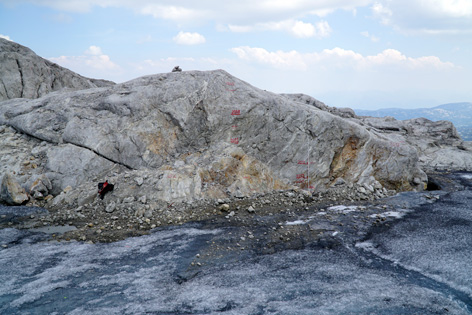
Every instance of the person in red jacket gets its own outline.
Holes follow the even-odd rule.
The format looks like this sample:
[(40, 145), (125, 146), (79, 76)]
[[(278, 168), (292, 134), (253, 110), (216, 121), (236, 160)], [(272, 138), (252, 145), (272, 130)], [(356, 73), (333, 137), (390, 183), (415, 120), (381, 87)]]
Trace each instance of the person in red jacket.
[(102, 183), (98, 183), (98, 194), (99, 194), (101, 199), (103, 200), (106, 193), (109, 192), (113, 191), (115, 185), (108, 183), (107, 179), (106, 181)]

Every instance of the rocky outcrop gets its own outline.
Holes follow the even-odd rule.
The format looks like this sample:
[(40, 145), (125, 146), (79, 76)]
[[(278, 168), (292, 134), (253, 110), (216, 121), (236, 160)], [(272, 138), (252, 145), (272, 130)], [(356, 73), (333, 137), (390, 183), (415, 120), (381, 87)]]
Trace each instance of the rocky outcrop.
[(0, 101), (15, 98), (25, 98), (34, 99), (45, 95), (51, 92), (66, 89), (76, 90), (107, 86), (115, 84), (111, 81), (91, 79), (79, 75), (69, 70), (36, 55), (33, 51), (28, 48), (11, 41), (0, 38)]
[(34, 173), (47, 175), (52, 184), (51, 193), (57, 194), (70, 185), (77, 193), (77, 198), (87, 199), (91, 191), (96, 191), (96, 182), (110, 176), (116, 182), (115, 191), (138, 198), (141, 192), (145, 192), (148, 201), (189, 201), (202, 198), (243, 197), (251, 194), (295, 187), (320, 191), (341, 182), (400, 190), (423, 189), (427, 180), (425, 173), (419, 168), (417, 150), (408, 144), (397, 148), (391, 138), (378, 132), (370, 131), (353, 118), (347, 119), (285, 97), (258, 89), (220, 70), (205, 72), (196, 71), (153, 75), (108, 87), (50, 94), (36, 100), (16, 99), (0, 103), (0, 124), (7, 125), (42, 144), (27, 154), (38, 160), (36, 169), (17, 170), (25, 174), (24, 185)]
[(359, 119), (369, 128), (389, 137), (393, 141), (395, 146), (400, 147), (406, 145), (410, 145), (416, 148), (419, 158), (419, 162), (422, 169), (428, 172), (439, 171), (472, 171), (472, 152), (470, 143), (462, 141), (462, 140), (453, 124), (448, 121), (440, 121), (434, 122), (424, 118), (420, 118), (400, 121), (390, 117), (379, 118), (363, 117)]
[(431, 121), (425, 118), (420, 118), (405, 120), (397, 120), (392, 117), (381, 117), (357, 116), (353, 111), (349, 109), (330, 107), (310, 96), (302, 94), (283, 94), (284, 96), (300, 103), (312, 105), (319, 109), (347, 119), (357, 124), (364, 126), (370, 131), (382, 137), (388, 138), (393, 146), (399, 148), (407, 146), (411, 146), (415, 148), (418, 154), (419, 160), (419, 164), (423, 170), (428, 172), (439, 171), (472, 171), (472, 143), (462, 140), (453, 124), (449, 121)]
[(7, 173), (2, 176), (0, 183), (0, 200), (5, 202), (6, 204), (13, 205), (19, 205), (29, 200), (29, 198), (25, 191), (19, 184), (11, 174)]
[(332, 107), (328, 106), (322, 102), (310, 96), (303, 94), (300, 93), (296, 94), (280, 94), (287, 98), (296, 102), (314, 106), (319, 109), (344, 118), (358, 118), (354, 111), (350, 108), (342, 108)]

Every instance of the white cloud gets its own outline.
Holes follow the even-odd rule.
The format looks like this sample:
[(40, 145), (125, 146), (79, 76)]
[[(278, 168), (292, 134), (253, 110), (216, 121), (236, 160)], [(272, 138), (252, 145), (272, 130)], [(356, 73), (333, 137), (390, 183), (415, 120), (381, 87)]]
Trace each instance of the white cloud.
[[(301, 38), (306, 38), (315, 37), (320, 38), (327, 37), (331, 34), (332, 30), (330, 26), (326, 21), (322, 21), (315, 24), (307, 23), (302, 21), (296, 20), (284, 20), (286, 21), (274, 22), (262, 23), (258, 23), (254, 25), (228, 25), (228, 30), (234, 32), (243, 32), (266, 31), (283, 31), (287, 32), (296, 37)], [(220, 30), (226, 30), (223, 26)]]
[(305, 23), (301, 21), (295, 21), (293, 25), (288, 29), (295, 37), (302, 38), (317, 37), (319, 38), (328, 37), (332, 31), (332, 30), (328, 23), (324, 21), (319, 22), (315, 25), (309, 23)]
[(399, 104), (414, 106), (426, 106), (426, 101), (430, 101), (429, 106), (436, 105), (449, 100), (469, 99), (472, 94), (468, 85), (470, 81), (470, 74), (464, 69), (441, 59), (436, 56), (409, 56), (395, 49), (389, 49), (373, 54), (363, 54), (356, 51), (340, 48), (327, 49), (306, 53), (294, 50), (290, 51), (270, 51), (266, 49), (256, 47), (240, 46), (231, 50), (238, 58), (241, 64), (238, 69), (233, 70), (235, 75), (260, 88), (279, 93), (305, 93), (313, 96), (333, 106), (365, 108), (369, 106), (395, 106)]
[(196, 8), (187, 8), (182, 6), (178, 6), (170, 5), (149, 3), (140, 8), (138, 8), (138, 12), (145, 15), (150, 15), (154, 17), (154, 18), (170, 20), (179, 21), (194, 20), (202, 18), (205, 18), (206, 14), (200, 10)]
[(10, 37), (6, 35), (0, 34), (0, 38), (7, 39), (5, 40), (12, 41)]
[(173, 39), (177, 44), (186, 45), (195, 45), (202, 44), (206, 42), (206, 40), (204, 36), (198, 33), (182, 32), (181, 30)]
[(472, 33), (472, 1), (468, 0), (397, 0), (393, 1), (387, 0), (379, 0), (371, 6), (373, 16), (380, 20), (383, 24), (392, 26), (397, 29), (409, 33), (418, 33), (435, 35), (440, 34), (468, 34)]
[(383, 24), (388, 25), (391, 21), (391, 20), (393, 13), (391, 10), (380, 3), (375, 3), (372, 7), (372, 11), (374, 15), (374, 17), (378, 18), (382, 23)]
[(459, 18), (464, 17), (468, 18), (472, 17), (472, 1), (468, 0), (430, 0), (427, 2), (423, 0), (420, 3), (425, 7), (429, 7), (433, 13), (434, 12), (439, 15)]
[(100, 47), (96, 46), (93, 46), (93, 45), (89, 47), (85, 52), (85, 54), (90, 55), (101, 55), (103, 54)]
[(427, 56), (416, 58), (404, 56), (400, 51), (392, 49), (387, 49), (376, 55), (364, 56), (351, 50), (346, 50), (341, 48), (327, 49), (320, 52), (307, 53), (303, 53), (293, 50), (288, 52), (280, 51), (270, 52), (262, 48), (242, 46), (231, 49), (240, 59), (270, 66), (277, 69), (294, 70), (304, 70), (322, 68), (333, 68), (353, 70), (372, 69), (382, 67), (393, 66), (397, 68), (413, 69), (447, 70), (457, 68), (453, 63), (441, 61), (437, 56)]
[(292, 27), (290, 29), (291, 33), (295, 36), (301, 38), (306, 38), (313, 37), (316, 33), (316, 29), (314, 25), (310, 23), (306, 23), (301, 21), (296, 21)]
[(381, 40), (377, 37), (371, 34), (367, 31), (362, 31), (364, 32), (359, 33), (363, 36), (370, 39), (373, 42), (377, 42)]
[(266, 64), (278, 69), (289, 69), (306, 70), (307, 65), (306, 61), (307, 61), (309, 55), (303, 55), (295, 51), (284, 52), (282, 51), (270, 52), (262, 48), (254, 48), (246, 46), (241, 47), (233, 48), (230, 50), (235, 53), (239, 58), (248, 61), (254, 61), (261, 64)]
[[(117, 7), (130, 9), (139, 14), (151, 16), (158, 19), (170, 20), (180, 25), (185, 25), (212, 22), (216, 25), (223, 25), (227, 29), (231, 25), (241, 28), (258, 29), (258, 24), (271, 23), (283, 23), (283, 21), (297, 21), (289, 31), (294, 35), (303, 38), (314, 36), (325, 37), (331, 30), (325, 21), (320, 24), (313, 24), (299, 21), (307, 17), (324, 17), (337, 10), (348, 10), (355, 12), (356, 8), (366, 6), (372, 3), (372, 0), (319, 0), (315, 1), (305, 0), (263, 0), (259, 1), (247, 0), (229, 1), (211, 0), (200, 1), (188, 0), (162, 0), (158, 1), (150, 0), (21, 0), (0, 0), (14, 5), (26, 2), (53, 8), (59, 11), (80, 12), (86, 12), (95, 7)], [(287, 27), (279, 29), (287, 32)]]
[(75, 56), (64, 56), (48, 58), (49, 60), (78, 73), (85, 76), (97, 78), (104, 78), (109, 79), (121, 71), (121, 67), (112, 61), (109, 56), (103, 53), (100, 47), (96, 46), (90, 46), (84, 53), (83, 55)]

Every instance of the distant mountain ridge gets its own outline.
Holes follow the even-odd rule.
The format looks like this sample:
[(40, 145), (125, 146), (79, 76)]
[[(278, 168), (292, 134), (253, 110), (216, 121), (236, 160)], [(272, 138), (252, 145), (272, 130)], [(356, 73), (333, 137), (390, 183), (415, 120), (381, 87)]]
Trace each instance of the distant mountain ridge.
[(382, 117), (389, 116), (399, 120), (404, 120), (423, 117), (433, 121), (447, 120), (452, 122), (463, 139), (467, 141), (472, 141), (472, 102), (462, 102), (460, 103), (450, 103), (441, 105), (431, 108), (403, 109), (401, 108), (390, 108), (375, 110), (355, 110), (357, 115), (362, 116)]

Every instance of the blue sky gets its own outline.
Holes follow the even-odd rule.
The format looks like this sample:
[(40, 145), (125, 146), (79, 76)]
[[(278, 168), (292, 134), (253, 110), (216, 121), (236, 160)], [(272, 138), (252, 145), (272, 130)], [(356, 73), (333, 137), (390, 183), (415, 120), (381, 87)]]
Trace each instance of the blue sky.
[(278, 93), (306, 93), (332, 106), (371, 109), (387, 107), (429, 107), (451, 102), (472, 101), (472, 0), (273, 0), (269, 1), (241, 0), (235, 1), (191, 0), (0, 0), (0, 36), (12, 40), (30, 48), (41, 56), (88, 77), (108, 79), (119, 83), (144, 75), (167, 72), (177, 65), (186, 70), (202, 70), (223, 69), (257, 87)]

